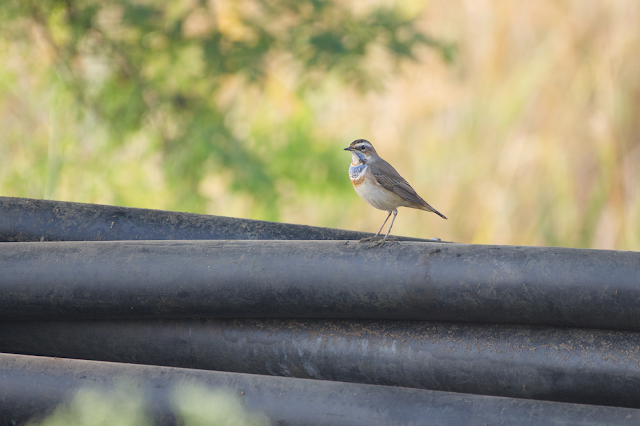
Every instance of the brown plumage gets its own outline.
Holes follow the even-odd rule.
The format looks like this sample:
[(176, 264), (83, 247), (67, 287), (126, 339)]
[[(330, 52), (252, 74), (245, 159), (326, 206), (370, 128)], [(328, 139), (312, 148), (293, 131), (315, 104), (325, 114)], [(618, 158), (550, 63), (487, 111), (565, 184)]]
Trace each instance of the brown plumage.
[(432, 212), (447, 220), (444, 215), (437, 211), (418, 195), (414, 189), (410, 185), (388, 162), (380, 158), (380, 161), (370, 166), (371, 168), (371, 173), (376, 180), (376, 183), (385, 189), (392, 192), (409, 201), (414, 204), (407, 207), (419, 209)]
[(391, 224), (383, 240), (387, 238), (394, 223), (398, 207), (408, 207), (432, 212), (447, 220), (447, 218), (424, 201), (401, 175), (387, 162), (380, 157), (371, 143), (362, 138), (352, 142), (346, 150), (350, 151), (352, 155), (352, 162), (349, 170), (350, 178), (358, 195), (364, 200), (375, 208), (388, 211), (388, 215), (374, 238), (378, 236), (392, 213), (394, 214)]

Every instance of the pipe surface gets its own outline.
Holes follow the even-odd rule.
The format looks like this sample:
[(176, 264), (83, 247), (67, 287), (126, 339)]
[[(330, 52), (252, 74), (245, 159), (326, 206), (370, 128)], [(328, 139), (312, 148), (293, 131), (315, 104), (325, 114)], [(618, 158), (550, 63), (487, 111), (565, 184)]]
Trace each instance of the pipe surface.
[(0, 322), (0, 351), (15, 353), (178, 367), (406, 387), (475, 394), (640, 408), (640, 333), (576, 329), (556, 329), (539, 327), (394, 321), (268, 320), (140, 320), (118, 321)]
[[(336, 240), (358, 240), (375, 234), (327, 228), (207, 215), (102, 205), (22, 198), (0, 197), (0, 242), (82, 241), (151, 240)], [(395, 239), (405, 241), (428, 241), (407, 237), (394, 237)]]
[(241, 398), (248, 410), (267, 416), (274, 425), (396, 425), (507, 424), (530, 425), (637, 425), (640, 420), (640, 411), (624, 408), (523, 400), (391, 387), (194, 370), (75, 360), (68, 360), (0, 354), (0, 426), (20, 424), (37, 415), (41, 415), (67, 399), (84, 385), (105, 389), (123, 389), (121, 377), (125, 377), (128, 388), (143, 394), (152, 418), (157, 425), (176, 425), (176, 417), (171, 411), (171, 394), (185, 391), (198, 383), (209, 388), (221, 388)]
[(640, 331), (640, 254), (633, 252), (537, 247), (462, 245), (398, 242), (371, 249), (369, 244), (331, 241), (123, 241), (101, 242), (0, 243), (0, 320), (30, 319), (212, 318), (219, 317), (334, 318), (396, 319), (458, 322), (462, 321), (631, 330)]

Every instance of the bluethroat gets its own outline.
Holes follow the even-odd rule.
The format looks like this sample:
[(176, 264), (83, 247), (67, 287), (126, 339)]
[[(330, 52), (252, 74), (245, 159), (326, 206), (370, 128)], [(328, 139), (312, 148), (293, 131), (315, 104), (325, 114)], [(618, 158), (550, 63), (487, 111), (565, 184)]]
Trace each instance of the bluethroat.
[(380, 157), (370, 142), (363, 139), (359, 139), (352, 142), (345, 150), (350, 151), (352, 160), (349, 170), (350, 178), (356, 192), (361, 198), (376, 209), (388, 211), (388, 215), (373, 239), (379, 235), (392, 213), (394, 216), (387, 232), (382, 242), (386, 241), (397, 215), (397, 207), (408, 207), (432, 212), (447, 220), (447, 218), (424, 201), (401, 175), (387, 162)]

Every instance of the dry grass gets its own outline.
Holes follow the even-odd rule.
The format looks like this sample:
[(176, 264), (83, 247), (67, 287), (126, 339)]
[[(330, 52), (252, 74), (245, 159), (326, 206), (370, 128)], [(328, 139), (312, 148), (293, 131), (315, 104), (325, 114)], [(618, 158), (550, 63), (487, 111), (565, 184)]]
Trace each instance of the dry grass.
[[(401, 76), (388, 81), (386, 92), (361, 98), (352, 94), (330, 93), (331, 102), (322, 113), (326, 124), (347, 142), (356, 137), (368, 138), (378, 147), (378, 151), (404, 175), (425, 199), (450, 218), (446, 222), (434, 215), (406, 209), (400, 211), (394, 230), (400, 234), (485, 244), (553, 245), (634, 250), (640, 249), (640, 62), (639, 3), (631, 1), (535, 1), (515, 2), (493, 1), (429, 1), (424, 10), (425, 29), (459, 42), (459, 58), (452, 68), (441, 63), (433, 53), (426, 52), (421, 64), (407, 66)], [(356, 200), (336, 225), (359, 230), (376, 230), (385, 215)], [(308, 212), (300, 214), (293, 204), (284, 219), (302, 223)]]

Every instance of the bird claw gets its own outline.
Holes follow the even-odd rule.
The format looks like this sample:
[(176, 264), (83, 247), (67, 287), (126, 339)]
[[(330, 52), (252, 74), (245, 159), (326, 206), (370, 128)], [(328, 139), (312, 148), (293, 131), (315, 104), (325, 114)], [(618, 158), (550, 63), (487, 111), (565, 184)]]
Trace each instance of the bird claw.
[(375, 241), (379, 241), (379, 238), (377, 237), (365, 237), (358, 241), (361, 243)]
[(398, 244), (395, 238), (387, 238), (375, 242), (374, 244), (373, 244), (366, 248), (369, 249), (376, 247), (382, 247), (386, 244), (392, 245), (397, 244)]

